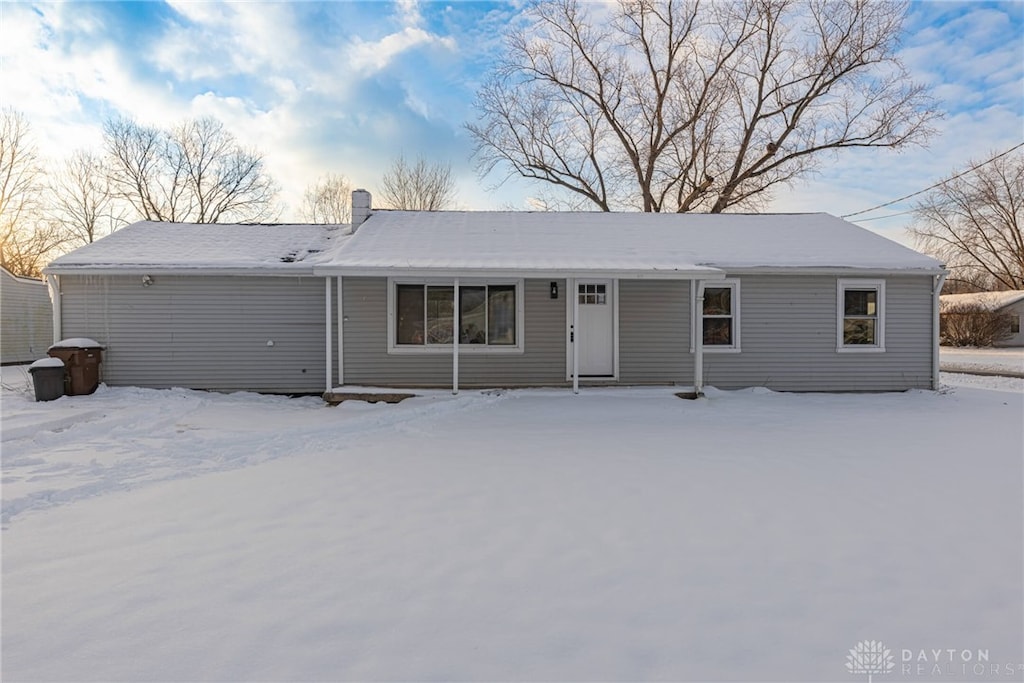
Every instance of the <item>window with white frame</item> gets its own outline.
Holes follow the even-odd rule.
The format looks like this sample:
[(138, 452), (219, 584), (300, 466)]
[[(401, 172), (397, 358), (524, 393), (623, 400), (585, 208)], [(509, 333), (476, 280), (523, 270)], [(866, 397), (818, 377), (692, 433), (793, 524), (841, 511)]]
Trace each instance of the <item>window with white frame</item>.
[(515, 283), (492, 283), (459, 285), (457, 299), (454, 284), (394, 283), (393, 288), (393, 326), (390, 348), (403, 349), (450, 347), (454, 342), (456, 311), (457, 306), (459, 344), (485, 348), (505, 349), (516, 348), (520, 339), (519, 286)]
[(837, 292), (838, 325), (837, 330), (837, 350), (842, 351), (877, 351), (884, 350), (884, 332), (885, 282), (878, 280), (838, 280)]
[(724, 280), (705, 285), (702, 312), (703, 346), (709, 350), (739, 350), (739, 280)]

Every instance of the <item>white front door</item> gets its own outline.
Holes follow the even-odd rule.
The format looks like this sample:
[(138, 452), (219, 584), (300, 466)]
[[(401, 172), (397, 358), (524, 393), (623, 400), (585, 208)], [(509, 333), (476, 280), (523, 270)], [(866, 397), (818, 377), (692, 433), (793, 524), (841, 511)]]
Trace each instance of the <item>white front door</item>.
[(578, 318), (576, 327), (579, 358), (579, 373), (581, 377), (614, 377), (614, 307), (613, 282), (609, 280), (577, 281), (576, 288)]

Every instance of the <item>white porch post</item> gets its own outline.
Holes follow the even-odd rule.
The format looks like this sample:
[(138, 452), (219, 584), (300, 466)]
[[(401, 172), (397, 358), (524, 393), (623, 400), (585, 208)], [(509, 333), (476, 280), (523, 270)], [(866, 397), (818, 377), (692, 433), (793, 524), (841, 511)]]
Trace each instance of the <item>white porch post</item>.
[(694, 372), (694, 391), (699, 397), (703, 392), (703, 310), (704, 290), (705, 284), (703, 280), (695, 280), (696, 295), (694, 299)]
[(948, 274), (947, 272), (934, 277), (933, 286), (933, 311), (932, 332), (933, 336), (932, 341), (932, 390), (936, 391), (941, 387), (940, 369), (940, 297), (944, 282)]
[(331, 277), (325, 277), (325, 311), (326, 331), (325, 335), (326, 351), (326, 365), (325, 382), (326, 386), (325, 391), (329, 392), (332, 388), (333, 369), (332, 338), (332, 302)]
[(47, 275), (46, 279), (52, 306), (53, 344), (59, 342), (62, 338), (62, 310), (61, 293), (59, 276), (55, 275)]
[(453, 383), (452, 394), (458, 394), (459, 376), (459, 339), (460, 317), (459, 284), (458, 278), (454, 279), (453, 296)]
[(579, 301), (576, 279), (567, 280), (567, 285), (568, 295), (572, 297), (572, 318), (570, 326), (570, 338), (572, 358), (573, 393), (579, 394), (579, 362), (577, 325), (578, 321)]
[(344, 386), (344, 361), (343, 338), (344, 313), (343, 304), (343, 277), (339, 276), (337, 278), (336, 304), (337, 316), (337, 338), (338, 360), (337, 380), (338, 386)]

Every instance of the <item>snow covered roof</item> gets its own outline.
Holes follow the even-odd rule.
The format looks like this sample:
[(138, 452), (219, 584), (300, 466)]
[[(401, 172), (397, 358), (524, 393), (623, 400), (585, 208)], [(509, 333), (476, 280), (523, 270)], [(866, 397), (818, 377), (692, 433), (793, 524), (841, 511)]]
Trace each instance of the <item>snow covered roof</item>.
[(941, 263), (860, 227), (827, 214), (673, 214), (511, 212), (424, 212), (375, 211), (344, 247), (314, 269), (318, 273), (433, 272), (600, 273), (639, 277), (721, 276), (722, 271), (789, 269), (851, 269), (881, 271), (941, 271)]
[(321, 275), (353, 274), (512, 273), (543, 276), (568, 273), (657, 278), (722, 277), (724, 272), (783, 269), (940, 272), (940, 262), (829, 214), (678, 214), (509, 212), (425, 212), (377, 211), (351, 236), (346, 226), (286, 225), (136, 223), (51, 262), (46, 273), (153, 273)]
[(98, 273), (137, 273), (185, 271), (199, 273), (251, 273), (293, 275), (312, 274), (313, 263), (327, 256), (349, 237), (347, 226), (286, 224), (195, 224), (161, 223), (145, 221), (133, 224), (95, 242), (56, 259), (44, 271), (48, 273), (81, 272)]
[(0, 267), (0, 271), (6, 276), (18, 282), (31, 285), (45, 286), (44, 280), (38, 278), (18, 276), (12, 273), (1, 265)]
[(940, 308), (944, 310), (956, 306), (962, 305), (979, 306), (988, 310), (994, 311), (1024, 300), (1024, 290), (1008, 290), (997, 292), (985, 292), (945, 295), (940, 295)]

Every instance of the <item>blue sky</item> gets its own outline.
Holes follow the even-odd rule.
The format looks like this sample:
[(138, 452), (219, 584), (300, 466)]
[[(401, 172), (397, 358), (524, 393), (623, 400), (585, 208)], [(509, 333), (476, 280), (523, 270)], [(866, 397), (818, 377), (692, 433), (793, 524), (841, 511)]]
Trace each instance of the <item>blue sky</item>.
[[(113, 114), (130, 115), (147, 124), (168, 125), (189, 116), (216, 115), (245, 143), (261, 148), (289, 206), (282, 218), (294, 218), (303, 188), (326, 172), (340, 173), (373, 191), (391, 160), (401, 153), (450, 162), (458, 179), (460, 208), (522, 208), (543, 188), (520, 181), (494, 187), (499, 178), (478, 179), (470, 159), (472, 144), (462, 126), (473, 117), (473, 96), (500, 45), (501, 30), (518, 16), (517, 3), (475, 2), (403, 2), (257, 2), (222, 4), (199, 2), (74, 3), (0, 3), (0, 105), (21, 110), (31, 123), (41, 153), (56, 159), (79, 147), (99, 147), (102, 119)], [(911, 5), (902, 57), (918, 79), (930, 84), (948, 114), (930, 148), (896, 153), (878, 150), (853, 151), (825, 164), (819, 174), (777, 194), (769, 210), (851, 213), (921, 189), (970, 161), (987, 158), (1024, 140), (1024, 2), (916, 2)], [(901, 240), (906, 215), (862, 224)], [(892, 214), (911, 208), (904, 203), (865, 217)]]

